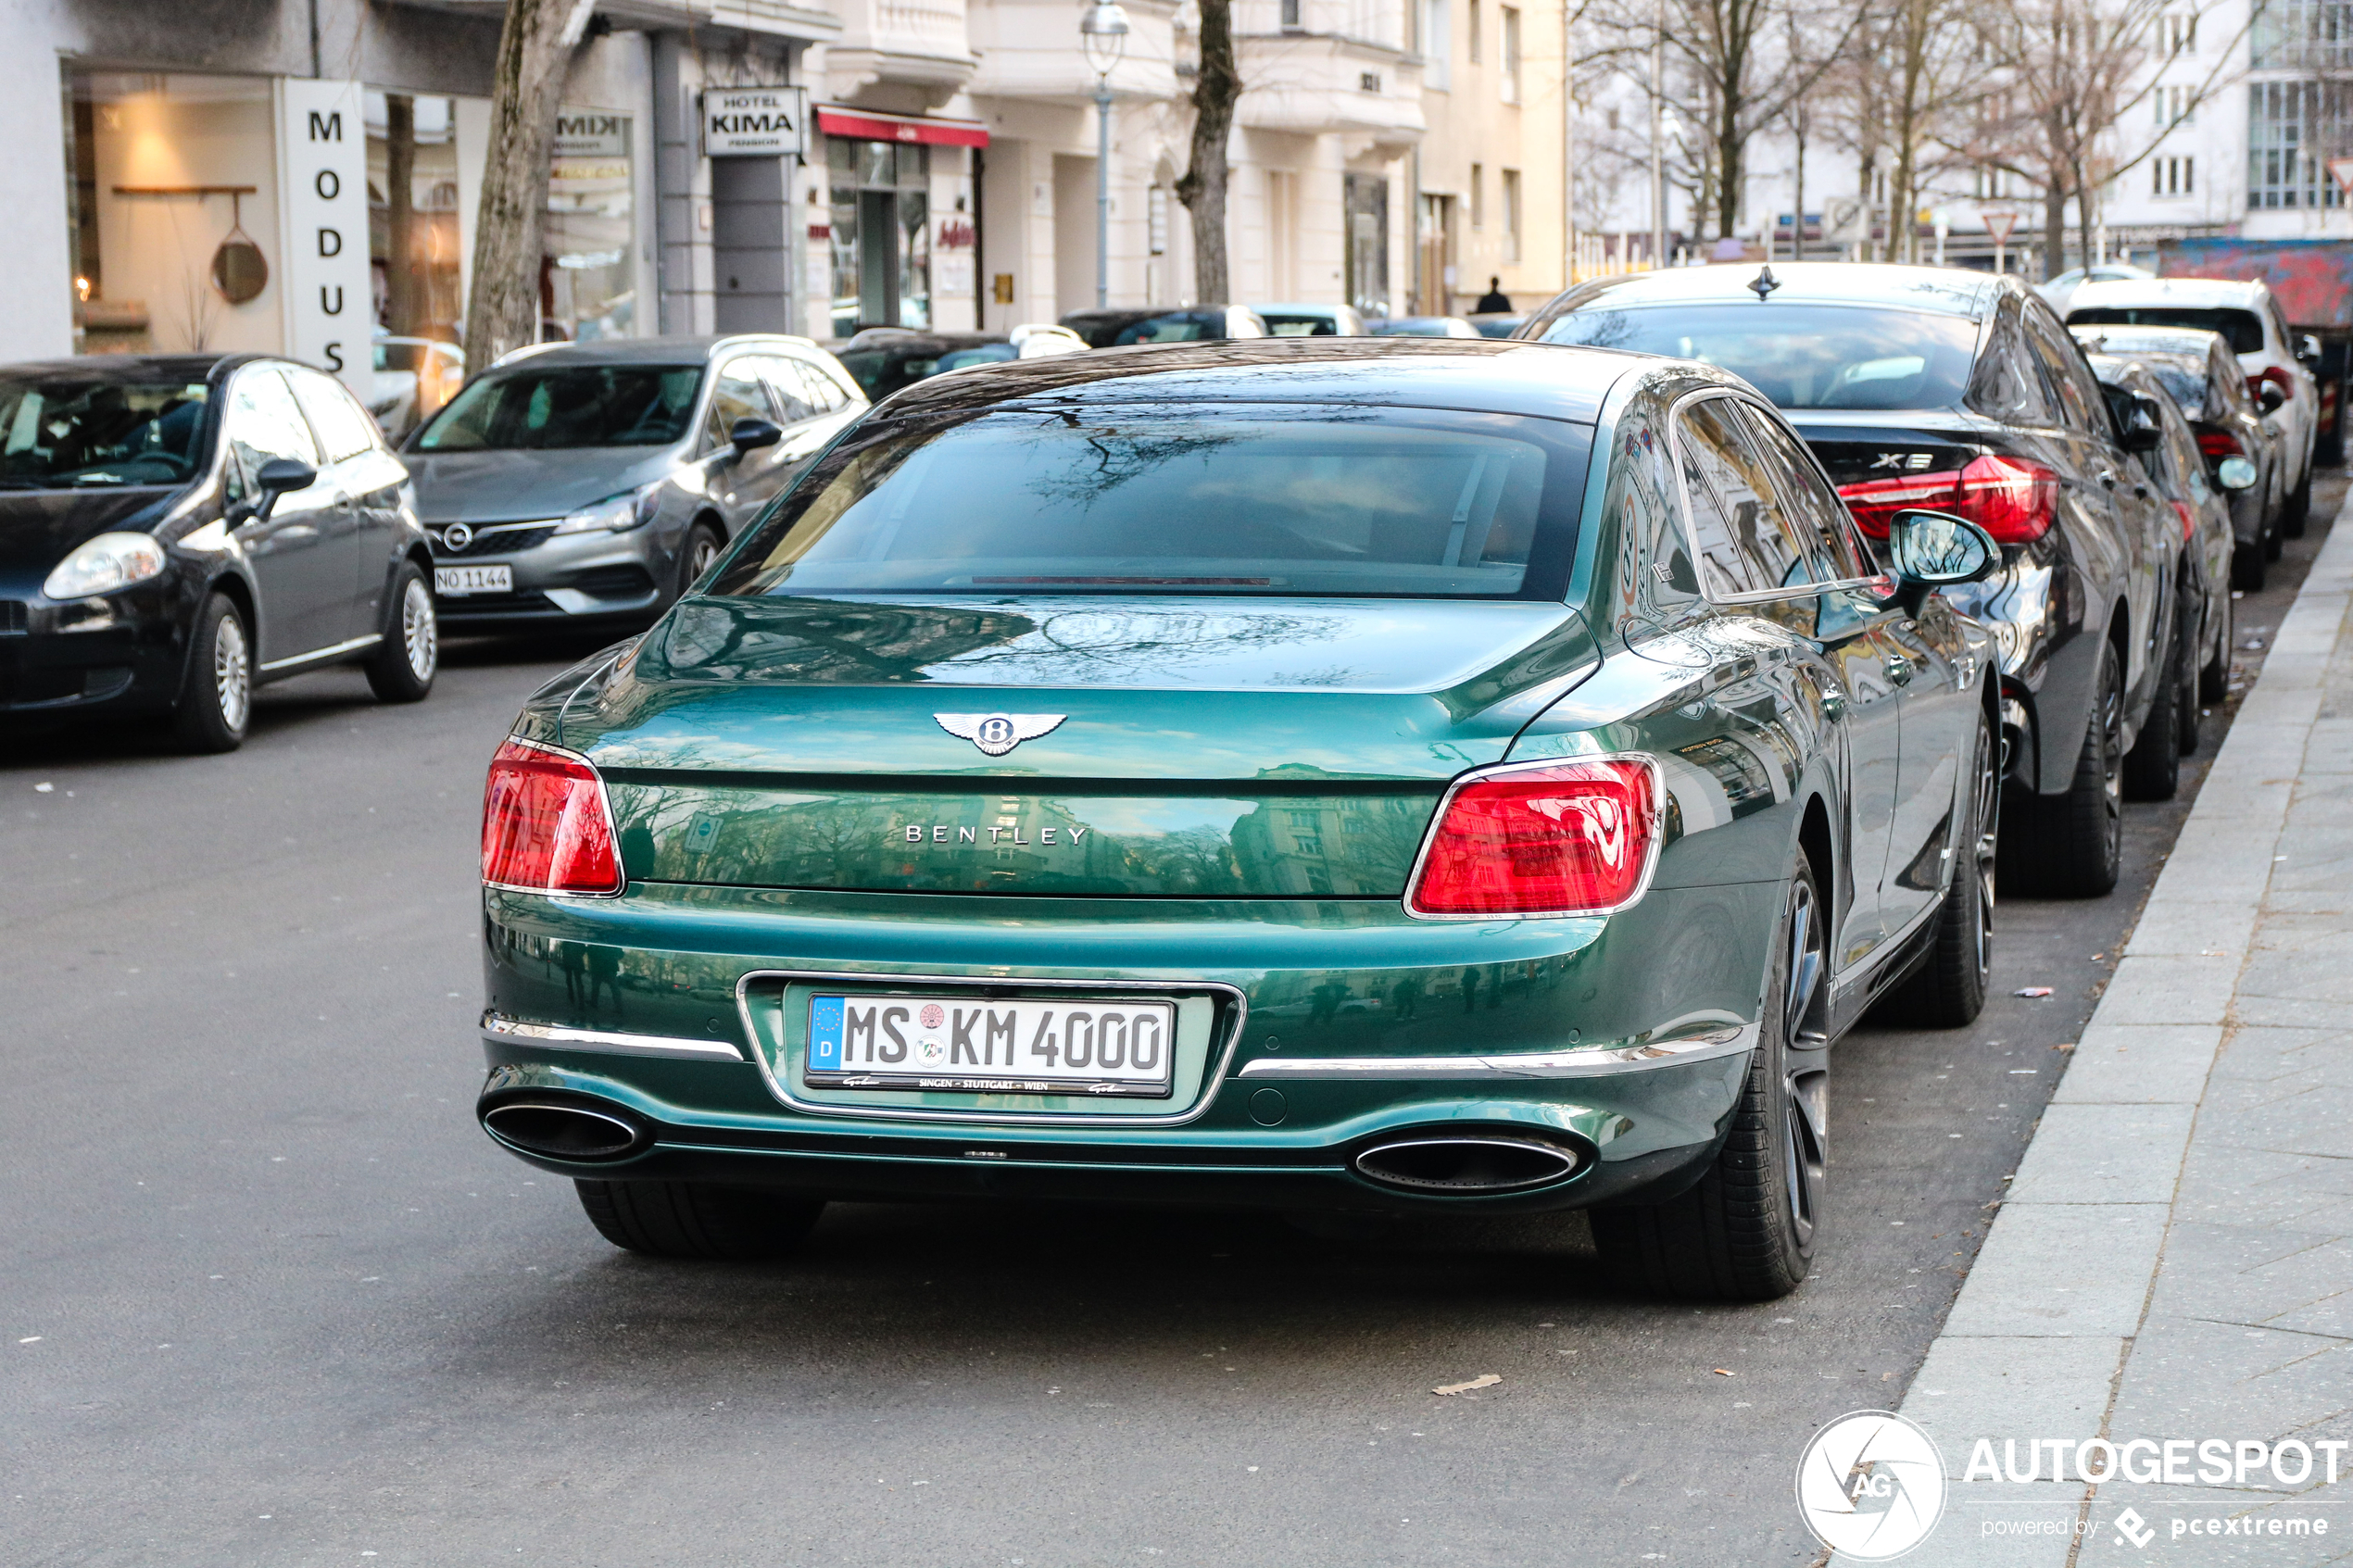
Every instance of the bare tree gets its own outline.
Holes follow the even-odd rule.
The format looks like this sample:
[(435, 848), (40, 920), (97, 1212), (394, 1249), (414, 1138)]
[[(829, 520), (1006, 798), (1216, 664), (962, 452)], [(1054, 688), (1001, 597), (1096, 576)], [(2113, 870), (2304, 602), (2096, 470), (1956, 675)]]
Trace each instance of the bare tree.
[(465, 344), (468, 364), (481, 369), (512, 348), (537, 341), (539, 324), (542, 231), (557, 111), (571, 57), (588, 23), (595, 0), (508, 0), (495, 67), (491, 120), (478, 212)]
[(1195, 110), (1188, 169), (1176, 184), (1176, 195), (1188, 207), (1194, 236), (1196, 297), (1203, 302), (1221, 303), (1231, 300), (1227, 236), (1228, 147), (1236, 106), (1243, 91), (1233, 43), (1231, 0), (1200, 0), (1200, 66), (1191, 102)]

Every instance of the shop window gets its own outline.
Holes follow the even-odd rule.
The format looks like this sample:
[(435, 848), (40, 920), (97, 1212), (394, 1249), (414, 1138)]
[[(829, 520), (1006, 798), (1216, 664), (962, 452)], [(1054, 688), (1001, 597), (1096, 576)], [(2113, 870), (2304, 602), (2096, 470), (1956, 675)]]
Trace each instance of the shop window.
[(370, 92), (366, 96), (371, 262), (375, 332), (373, 350), (374, 394), (368, 400), (388, 436), (396, 440), (444, 405), (464, 381), (459, 326), (465, 308), (455, 101), (447, 97)]
[(629, 116), (568, 107), (559, 112), (544, 227), (541, 281), (543, 338), (585, 342), (635, 333), (633, 124)]
[(889, 325), (921, 328), (932, 325), (931, 232), (929, 189), (932, 150), (929, 146), (828, 138), (827, 154), (831, 199), (832, 324), (835, 336), (847, 337), (864, 326)]

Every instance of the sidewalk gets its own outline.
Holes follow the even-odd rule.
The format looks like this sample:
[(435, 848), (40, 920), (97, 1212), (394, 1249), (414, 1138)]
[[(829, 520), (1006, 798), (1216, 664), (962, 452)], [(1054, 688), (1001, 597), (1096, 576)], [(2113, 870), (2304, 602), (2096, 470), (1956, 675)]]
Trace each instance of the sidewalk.
[[(1901, 1407), (1942, 1449), (1950, 1486), (1943, 1524), (1905, 1562), (1923, 1568), (2062, 1568), (2130, 1562), (2312, 1564), (2353, 1559), (2353, 525), (2334, 528), (2229, 734), (2112, 980), (2068, 1065), (1974, 1268)], [(2094, 1486), (2079, 1479), (2070, 1447), (2095, 1435), (2120, 1448), (2145, 1438), (2123, 1476)], [(2268, 1466), (2280, 1443), (2291, 1482), (2304, 1444), (2312, 1453), (2310, 1477), (2284, 1485)], [(2021, 1479), (1987, 1479), (1985, 1462), (2007, 1457)], [(2065, 1440), (2063, 1461), (2045, 1444), (2028, 1480), (2033, 1439)]]

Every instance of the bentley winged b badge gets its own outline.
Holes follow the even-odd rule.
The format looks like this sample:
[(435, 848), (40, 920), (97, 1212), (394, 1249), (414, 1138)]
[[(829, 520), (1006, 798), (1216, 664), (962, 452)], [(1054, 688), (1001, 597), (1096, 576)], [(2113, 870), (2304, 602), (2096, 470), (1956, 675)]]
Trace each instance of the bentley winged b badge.
[(994, 758), (1008, 753), (1021, 742), (1048, 734), (1064, 721), (1067, 715), (1015, 713), (937, 713), (934, 720), (946, 733), (972, 741), (984, 754)]

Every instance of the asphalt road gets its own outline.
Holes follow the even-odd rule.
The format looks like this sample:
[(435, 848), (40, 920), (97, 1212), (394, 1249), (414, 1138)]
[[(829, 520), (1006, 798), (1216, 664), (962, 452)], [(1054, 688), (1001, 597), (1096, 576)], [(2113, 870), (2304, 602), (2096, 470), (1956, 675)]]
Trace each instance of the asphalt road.
[[(1901, 1398), (2189, 802), (2132, 809), (2126, 885), (2105, 901), (2001, 905), (1997, 999), (1972, 1030), (1857, 1033), (1836, 1053), (1828, 1249), (1816, 1278), (1777, 1306), (1697, 1310), (1624, 1297), (1596, 1276), (1581, 1221), (1431, 1226), (1348, 1242), (1316, 1240), (1265, 1217), (1114, 1209), (837, 1206), (789, 1267), (657, 1265), (607, 1248), (560, 1185), (499, 1153), (476, 1129), (475, 814), (482, 768), (524, 691), (576, 652), (460, 646), (428, 704), (376, 708), (357, 674), (323, 673), (263, 693), (247, 747), (226, 759), (177, 759), (118, 738), (11, 741), (0, 761), (0, 917), (10, 976), (0, 1038), (0, 1564), (279, 1565), (964, 1565), (1807, 1564), (1818, 1555), (1789, 1499), (1797, 1453), (1818, 1423)], [(2241, 609), (2241, 643), (2266, 644), (2321, 537), (2319, 524)], [(1429, 1389), (1490, 1372), (1502, 1385), (1444, 1399)]]

